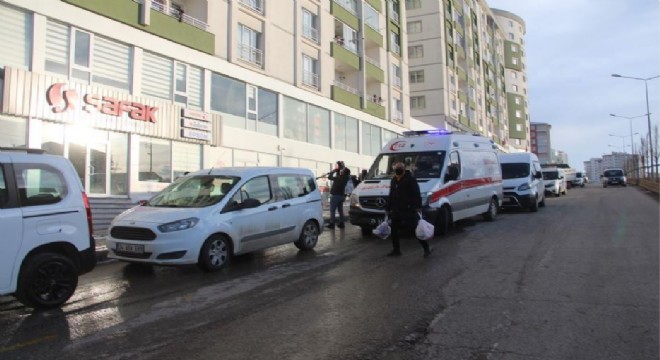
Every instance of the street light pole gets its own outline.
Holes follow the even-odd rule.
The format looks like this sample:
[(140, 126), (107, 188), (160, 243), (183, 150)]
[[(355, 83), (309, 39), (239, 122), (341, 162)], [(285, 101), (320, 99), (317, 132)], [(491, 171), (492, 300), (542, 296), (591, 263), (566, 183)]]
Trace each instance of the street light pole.
[(624, 78), (637, 80), (644, 81), (645, 87), (646, 100), (647, 114), (648, 136), (649, 146), (649, 160), (651, 167), (651, 177), (656, 178), (655, 174), (657, 173), (654, 167), (654, 157), (652, 141), (651, 122), (650, 117), (650, 113), (648, 93), (648, 80), (651, 80), (660, 77), (660, 75), (652, 77), (646, 78), (641, 78), (624, 76), (619, 74), (613, 74), (610, 76), (615, 77)]
[(616, 115), (617, 114), (610, 114), (610, 116), (615, 117), (624, 118), (629, 120), (630, 130), (630, 135), (632, 148), (633, 160), (635, 163), (635, 170), (637, 178), (639, 178), (639, 161), (635, 160), (636, 155), (633, 135), (632, 124), (632, 119), (647, 116), (647, 114), (643, 114), (638, 116), (629, 117)]

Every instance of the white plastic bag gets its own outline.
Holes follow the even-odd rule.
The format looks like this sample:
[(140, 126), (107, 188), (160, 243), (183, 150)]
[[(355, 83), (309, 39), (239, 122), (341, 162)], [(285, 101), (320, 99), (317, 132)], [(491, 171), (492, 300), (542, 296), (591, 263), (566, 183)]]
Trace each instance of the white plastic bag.
[(418, 224), (415, 231), (416, 237), (421, 240), (427, 240), (431, 239), (434, 235), (434, 226), (425, 220), (423, 219), (421, 214), (419, 214), (420, 219), (419, 220)]
[(390, 235), (391, 231), (391, 227), (389, 226), (389, 222), (387, 217), (386, 215), (384, 219), (372, 232), (373, 234), (382, 239), (386, 238)]

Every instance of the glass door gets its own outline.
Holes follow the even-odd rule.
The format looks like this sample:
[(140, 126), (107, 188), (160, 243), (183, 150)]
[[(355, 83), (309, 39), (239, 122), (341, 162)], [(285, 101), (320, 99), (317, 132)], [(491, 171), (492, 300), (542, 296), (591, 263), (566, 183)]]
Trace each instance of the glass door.
[(68, 157), (76, 170), (87, 193), (95, 195), (106, 195), (109, 193), (108, 178), (109, 177), (108, 168), (109, 159), (108, 152), (109, 143), (108, 138), (108, 132), (73, 126), (66, 127), (66, 139), (68, 150)]

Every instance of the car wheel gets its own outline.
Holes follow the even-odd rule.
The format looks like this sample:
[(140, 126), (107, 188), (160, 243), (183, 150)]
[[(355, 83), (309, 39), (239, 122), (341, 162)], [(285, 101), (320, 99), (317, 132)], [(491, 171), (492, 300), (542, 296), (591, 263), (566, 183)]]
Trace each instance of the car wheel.
[(310, 250), (314, 248), (317, 243), (320, 231), (318, 226), (313, 220), (308, 220), (304, 225), (298, 240), (293, 243), (298, 249), (303, 250)]
[(205, 271), (209, 272), (218, 270), (224, 267), (230, 261), (231, 255), (231, 246), (230, 241), (227, 237), (219, 235), (214, 235), (207, 239), (202, 246), (199, 256), (198, 262), (198, 266)]
[(362, 228), (361, 226), (361, 231), (362, 235), (367, 236), (372, 234), (373, 229), (365, 226), (363, 226)]
[(57, 253), (41, 253), (28, 258), (22, 266), (17, 285), (16, 298), (25, 305), (33, 308), (48, 309), (60, 306), (68, 300), (74, 293), (78, 283), (78, 271), (72, 260), (67, 257)]
[(484, 213), (482, 215), (485, 220), (490, 221), (494, 221), (496, 217), (498, 212), (498, 208), (497, 201), (495, 197), (492, 197), (489, 204), (488, 210)]
[(530, 212), (537, 212), (539, 207), (538, 200), (538, 199), (536, 196), (530, 205), (530, 209), (529, 207)]
[(435, 235), (441, 236), (447, 234), (450, 226), (451, 218), (450, 209), (446, 206), (444, 206), (439, 209), (435, 225)]

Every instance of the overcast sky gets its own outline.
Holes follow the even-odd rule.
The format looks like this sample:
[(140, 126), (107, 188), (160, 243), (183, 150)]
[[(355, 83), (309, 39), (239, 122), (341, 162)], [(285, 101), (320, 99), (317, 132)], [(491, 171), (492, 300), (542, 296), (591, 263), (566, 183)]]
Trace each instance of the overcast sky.
[[(647, 136), (648, 123), (646, 116), (631, 120), (612, 117), (608, 114), (630, 117), (647, 114), (644, 81), (610, 77), (613, 73), (642, 79), (660, 75), (660, 0), (486, 0), (490, 7), (512, 12), (524, 19), (526, 25), (525, 46), (527, 63), (528, 91), (531, 121), (552, 124), (551, 136), (552, 148), (567, 152), (570, 165), (579, 170), (584, 169), (583, 162), (622, 149), (622, 140), (626, 145), (626, 151), (630, 153), (630, 121), (633, 129), (636, 150), (639, 146), (640, 136)], [(658, 124), (660, 109), (659, 79), (648, 80), (651, 126)], [(608, 134), (620, 135), (626, 137), (613, 137)]]

